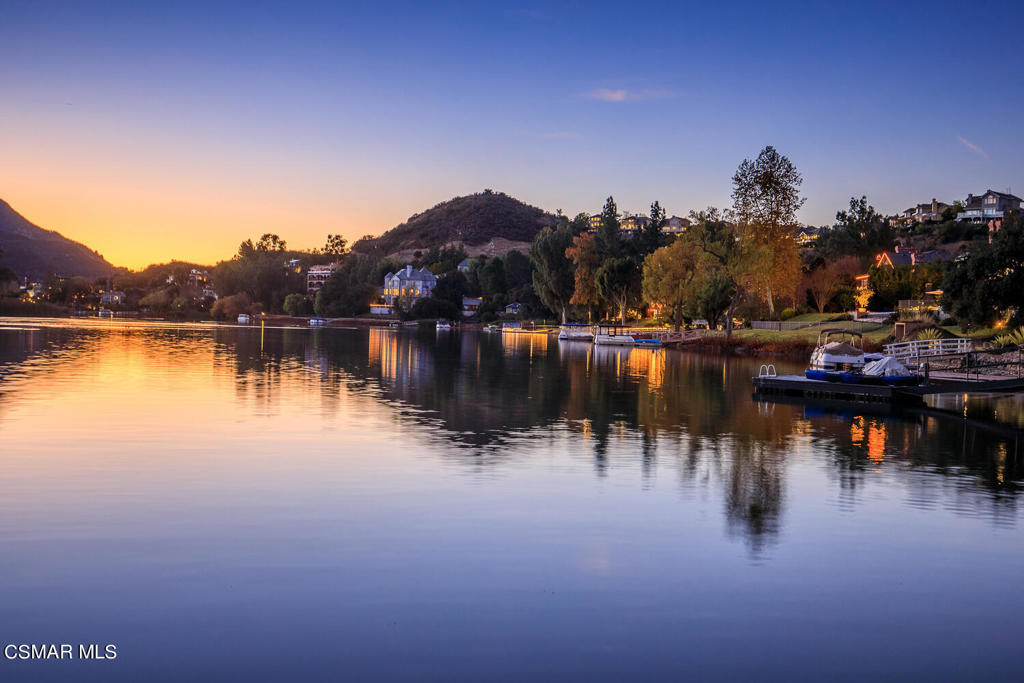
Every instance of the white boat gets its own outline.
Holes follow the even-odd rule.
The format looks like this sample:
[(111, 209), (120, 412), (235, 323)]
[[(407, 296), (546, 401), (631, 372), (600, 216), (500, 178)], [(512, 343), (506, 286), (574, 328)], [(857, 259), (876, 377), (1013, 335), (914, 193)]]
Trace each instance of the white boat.
[(237, 320), (238, 324), (244, 324), (246, 325), (251, 323), (251, 315), (243, 313), (238, 315)]
[(578, 323), (568, 323), (561, 325), (558, 337), (559, 341), (585, 341), (592, 342), (594, 339), (594, 334), (592, 326), (588, 324)]
[(662, 339), (651, 331), (625, 327), (619, 324), (600, 324), (595, 327), (594, 343), (600, 345), (613, 345), (657, 348), (662, 346)]
[(438, 320), (435, 324), (437, 330), (449, 330), (453, 327), (450, 322), (445, 320)]
[[(874, 361), (882, 358), (884, 354), (876, 353), (866, 354), (858, 344), (862, 345), (860, 333), (839, 328), (831, 328), (820, 330), (816, 347), (812, 353), (809, 366), (809, 370), (833, 372), (858, 371), (862, 370), (866, 362)], [(850, 341), (845, 341), (841, 339), (829, 340), (833, 337), (841, 337), (848, 336)]]
[[(877, 384), (903, 386), (920, 384), (921, 377), (907, 368), (895, 358), (881, 353), (865, 353), (857, 344), (861, 339), (860, 333), (836, 328), (822, 330), (819, 334), (818, 344), (812, 353), (809, 368), (804, 372), (807, 379), (854, 384)], [(840, 337), (847, 334), (850, 338), (850, 342), (839, 340), (829, 341), (833, 335)]]
[(309, 325), (312, 327), (318, 327), (325, 326), (327, 321), (323, 317), (317, 316), (312, 316), (309, 321)]

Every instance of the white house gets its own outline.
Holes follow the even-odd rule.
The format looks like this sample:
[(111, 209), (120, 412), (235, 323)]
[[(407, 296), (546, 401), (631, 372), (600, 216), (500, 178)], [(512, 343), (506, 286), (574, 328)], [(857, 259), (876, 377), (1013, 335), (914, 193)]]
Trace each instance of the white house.
[(408, 264), (404, 269), (385, 275), (384, 286), (381, 291), (382, 298), (388, 306), (394, 305), (395, 301), (400, 299), (408, 301), (430, 297), (437, 283), (437, 277), (426, 268), (417, 270)]

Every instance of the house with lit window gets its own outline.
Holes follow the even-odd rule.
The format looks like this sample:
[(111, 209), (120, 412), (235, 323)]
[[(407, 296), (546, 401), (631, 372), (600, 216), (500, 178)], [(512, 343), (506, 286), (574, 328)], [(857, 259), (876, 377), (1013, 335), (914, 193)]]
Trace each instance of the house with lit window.
[(310, 266), (307, 272), (307, 293), (311, 295), (315, 294), (334, 273), (339, 268), (340, 264), (335, 263)]
[(963, 210), (958, 213), (956, 219), (962, 221), (981, 223), (1003, 218), (1006, 212), (1011, 210), (1018, 211), (1024, 210), (1024, 200), (1012, 194), (989, 190), (982, 195), (976, 196), (970, 193), (965, 201)]
[(400, 300), (408, 302), (430, 297), (437, 284), (437, 277), (426, 268), (416, 269), (410, 264), (404, 268), (394, 273), (389, 272), (384, 279), (384, 285), (381, 289), (381, 296), (386, 305), (393, 306), (396, 301)]
[(662, 233), (675, 235), (685, 233), (686, 231), (692, 224), (689, 219), (673, 215), (664, 222), (661, 229)]
[(646, 228), (650, 223), (650, 218), (642, 215), (627, 215), (621, 220), (620, 227), (623, 232), (627, 234), (635, 234)]

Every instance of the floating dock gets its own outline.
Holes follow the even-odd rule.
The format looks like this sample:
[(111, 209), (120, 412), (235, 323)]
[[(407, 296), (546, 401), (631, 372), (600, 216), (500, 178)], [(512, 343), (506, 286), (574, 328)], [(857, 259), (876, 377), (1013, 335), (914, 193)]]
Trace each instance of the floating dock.
[(876, 403), (922, 404), (924, 396), (947, 393), (973, 394), (990, 393), (1011, 393), (1024, 391), (1024, 379), (1008, 379), (968, 381), (910, 386), (894, 386), (847, 383), (808, 379), (800, 375), (761, 375), (752, 379), (757, 395), (775, 395), (849, 402)]
[(923, 400), (920, 394), (906, 392), (912, 387), (903, 387), (880, 385), (857, 384), (808, 379), (799, 375), (775, 375), (753, 377), (754, 386), (758, 394), (769, 394), (840, 401), (892, 403), (919, 403)]

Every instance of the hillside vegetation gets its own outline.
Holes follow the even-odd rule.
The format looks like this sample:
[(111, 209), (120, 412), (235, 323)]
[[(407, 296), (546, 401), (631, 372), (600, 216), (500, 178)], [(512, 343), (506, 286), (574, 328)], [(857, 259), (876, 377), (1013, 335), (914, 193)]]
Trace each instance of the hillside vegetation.
[(543, 227), (555, 226), (555, 216), (500, 192), (486, 190), (480, 193), (456, 198), (441, 203), (421, 213), (415, 214), (403, 223), (375, 238), (365, 237), (353, 244), (353, 251), (388, 255), (410, 250), (424, 250), (450, 243), (458, 243), (469, 246), (483, 245), (496, 238), (513, 242), (530, 243)]
[(66, 238), (57, 232), (38, 227), (22, 216), (4, 201), (0, 199), (0, 252), (4, 253), (0, 259), (0, 267), (7, 266), (20, 278), (28, 276), (30, 280), (40, 280), (51, 274), (79, 276), (90, 278), (109, 276), (115, 268), (99, 254), (84, 245)]

